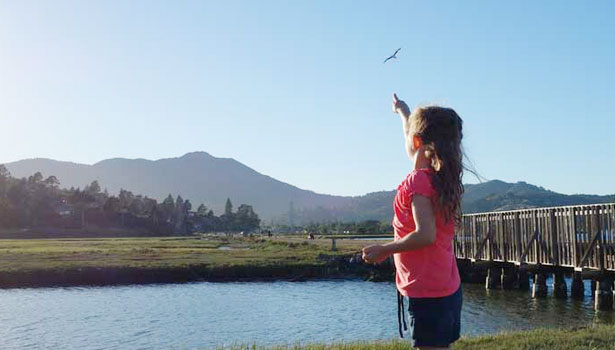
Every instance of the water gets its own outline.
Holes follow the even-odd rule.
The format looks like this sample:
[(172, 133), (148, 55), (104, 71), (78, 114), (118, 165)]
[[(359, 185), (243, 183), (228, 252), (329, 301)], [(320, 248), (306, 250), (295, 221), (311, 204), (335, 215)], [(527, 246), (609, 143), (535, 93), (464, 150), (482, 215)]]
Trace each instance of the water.
[[(397, 338), (396, 294), (393, 283), (374, 283), (355, 280), (333, 281), (217, 283), (81, 288), (12, 289), (0, 291), (0, 349), (41, 349), (45, 348), (82, 349), (206, 349), (229, 345), (258, 343), (264, 345), (364, 340), (383, 340)], [(554, 298), (532, 299), (529, 292), (517, 291), (485, 291), (482, 285), (463, 284), (464, 302), (462, 317), (462, 334), (475, 335), (540, 327), (585, 325), (589, 323), (615, 323), (615, 312), (593, 312), (591, 297), (579, 302), (558, 300)], [(589, 297), (589, 283), (586, 288)]]

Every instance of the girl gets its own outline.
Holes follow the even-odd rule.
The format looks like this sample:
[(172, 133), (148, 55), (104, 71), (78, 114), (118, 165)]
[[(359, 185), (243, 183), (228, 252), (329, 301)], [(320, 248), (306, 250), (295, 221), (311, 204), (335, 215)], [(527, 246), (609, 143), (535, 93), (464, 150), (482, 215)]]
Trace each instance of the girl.
[(383, 245), (373, 245), (363, 248), (363, 259), (368, 263), (380, 263), (393, 254), (396, 270), (396, 285), (398, 293), (398, 310), (400, 333), (402, 338), (403, 302), (404, 296), (409, 298), (410, 325), (412, 332), (412, 345), (421, 349), (449, 349), (451, 344), (459, 338), (462, 295), (458, 270), (452, 244), (456, 223), (459, 219), (460, 200), (463, 190), (461, 179), (462, 173), (462, 120), (453, 109), (439, 107), (418, 108), (411, 114), (407, 104), (393, 94), (393, 110), (401, 116), (407, 154), (414, 163), (414, 169), (399, 186), (393, 205), (394, 209), (394, 241)]

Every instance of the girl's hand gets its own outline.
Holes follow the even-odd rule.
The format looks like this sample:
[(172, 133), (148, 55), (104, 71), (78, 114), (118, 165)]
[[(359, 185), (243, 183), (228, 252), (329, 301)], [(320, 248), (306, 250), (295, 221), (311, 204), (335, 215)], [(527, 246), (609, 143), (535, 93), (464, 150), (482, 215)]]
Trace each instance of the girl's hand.
[(362, 249), (362, 256), (363, 260), (367, 263), (371, 263), (375, 264), (383, 262), (389, 255), (388, 251), (386, 250), (384, 246), (380, 245), (372, 245), (366, 247)]
[(408, 118), (410, 115), (410, 110), (408, 106), (404, 101), (399, 99), (396, 94), (395, 92), (393, 95), (393, 103), (392, 108), (394, 113), (398, 113), (399, 114), (405, 118)]

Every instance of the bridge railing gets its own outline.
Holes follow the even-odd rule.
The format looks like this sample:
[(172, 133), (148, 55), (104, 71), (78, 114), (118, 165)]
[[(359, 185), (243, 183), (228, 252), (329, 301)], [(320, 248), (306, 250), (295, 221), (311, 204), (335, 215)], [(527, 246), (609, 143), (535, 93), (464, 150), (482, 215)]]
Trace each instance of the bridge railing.
[(615, 271), (615, 203), (602, 204), (554, 207), (471, 214), (464, 215), (455, 236), (454, 246), (456, 257), (476, 261), (484, 261), (505, 262), (518, 264), (549, 265), (574, 268), (578, 270), (586, 269)]

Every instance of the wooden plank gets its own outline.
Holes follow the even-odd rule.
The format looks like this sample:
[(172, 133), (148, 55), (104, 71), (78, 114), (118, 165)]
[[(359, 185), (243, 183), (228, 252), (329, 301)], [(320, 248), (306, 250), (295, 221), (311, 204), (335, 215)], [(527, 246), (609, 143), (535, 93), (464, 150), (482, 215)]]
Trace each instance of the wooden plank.
[(565, 267), (573, 267), (578, 271), (615, 271), (615, 237), (612, 233), (615, 229), (615, 203), (605, 204), (529, 209), (468, 215), (464, 217), (463, 225), (455, 236), (454, 247), (457, 257), (475, 260), (511, 262), (519, 264), (542, 264)]
[(581, 259), (578, 267), (583, 267), (587, 261), (591, 254), (600, 236), (600, 232), (596, 232), (593, 236), (588, 248)]
[(601, 212), (601, 206), (595, 207), (595, 218), (593, 227), (594, 231), (598, 234), (599, 238), (597, 243), (598, 251), (598, 266), (601, 271), (605, 271), (605, 266), (604, 243), (604, 239), (602, 230), (601, 219), (600, 210)]
[(559, 243), (557, 227), (557, 222), (555, 217), (555, 213), (556, 213), (555, 209), (551, 209), (549, 215), (551, 218), (551, 250), (553, 258), (553, 264), (555, 265), (559, 265)]
[(535, 244), (534, 245), (534, 262), (538, 264), (540, 263), (540, 258), (539, 239), (540, 231), (538, 218), (536, 209), (532, 213), (534, 224), (534, 228), (536, 237), (534, 239)]
[(472, 222), (471, 220), (472, 226), (472, 254), (469, 256), (475, 256), (477, 252), (477, 222), (477, 218), (476, 216), (472, 216)]
[(486, 224), (488, 235), (489, 238), (487, 242), (487, 246), (486, 250), (488, 259), (490, 261), (494, 260), (493, 247), (493, 239), (495, 232), (493, 231), (495, 231), (492, 224), (492, 215), (488, 214), (486, 218)]
[[(493, 232), (489, 229), (486, 236), (482, 239), (481, 243), (477, 246), (477, 250), (475, 251), (474, 260), (478, 260), (479, 257), (481, 253), (491, 236)], [(489, 260), (484, 257), (483, 260)]]
[(522, 249), (521, 236), (521, 228), (519, 214), (517, 211), (514, 215), (514, 224), (515, 238), (517, 258), (516, 261), (521, 262), (522, 253), (523, 253)]
[(525, 261), (523, 261), (531, 248), (537, 237), (538, 237), (539, 231), (536, 229), (530, 239), (521, 255), (520, 260), (519, 258), (519, 263), (523, 263)]
[(552, 256), (554, 265), (559, 265), (560, 261), (559, 257), (560, 255), (559, 249), (558, 234), (556, 218), (556, 210), (552, 208), (549, 212), (550, 221), (551, 247)]

